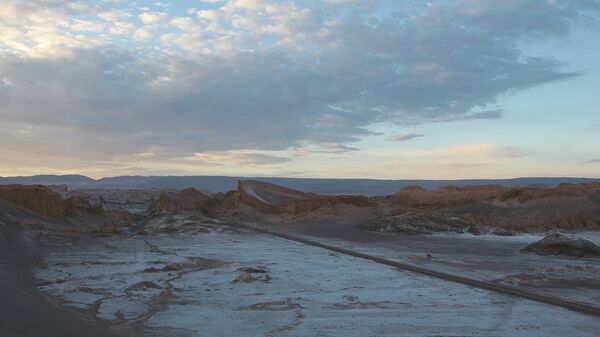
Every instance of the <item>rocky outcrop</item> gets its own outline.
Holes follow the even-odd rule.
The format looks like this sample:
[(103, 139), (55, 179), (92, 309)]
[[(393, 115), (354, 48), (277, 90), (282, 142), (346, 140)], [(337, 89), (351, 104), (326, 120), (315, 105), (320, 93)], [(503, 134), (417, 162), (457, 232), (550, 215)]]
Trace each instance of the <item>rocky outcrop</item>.
[(140, 213), (146, 211), (151, 205), (153, 201), (158, 199), (162, 193), (172, 193), (176, 194), (177, 190), (157, 190), (153, 189), (149, 190), (136, 190), (114, 189), (86, 189), (82, 190), (77, 190), (69, 192), (68, 195), (73, 196), (81, 196), (89, 200), (94, 204), (101, 204), (105, 210), (125, 210), (134, 213)]
[(80, 196), (73, 196), (64, 200), (65, 207), (67, 216), (75, 216), (96, 215), (100, 215), (104, 214), (104, 210), (101, 204), (96, 204), (92, 205), (87, 198)]
[(301, 212), (302, 204), (295, 204), (296, 201), (307, 201), (315, 197), (315, 195), (294, 190), (273, 184), (251, 180), (239, 180), (236, 192), (238, 200), (251, 206), (261, 212), (268, 213)]
[(509, 229), (503, 228), (498, 228), (494, 230), (493, 230), (491, 234), (499, 236), (514, 236), (515, 234), (515, 232)]
[(271, 277), (264, 268), (260, 268), (247, 267), (243, 267), (236, 270), (241, 273), (231, 283), (239, 283), (237, 282), (248, 283), (257, 281), (261, 281), (267, 283), (271, 281)]
[(130, 227), (135, 224), (135, 217), (127, 211), (113, 211), (115, 210), (105, 212), (105, 217), (104, 222), (99, 230), (99, 233), (106, 234), (111, 234), (118, 233), (122, 230)]
[[(255, 181), (239, 181), (237, 190), (229, 195), (228, 199), (248, 205), (264, 214), (279, 215), (279, 221), (294, 221), (300, 216), (311, 214), (318, 218), (323, 211), (331, 211), (327, 213), (340, 219), (353, 216), (341, 205), (348, 205), (368, 208), (372, 219), (363, 223), (363, 228), (379, 231), (397, 231), (407, 233), (426, 233), (442, 231), (465, 231), (475, 235), (489, 232), (498, 235), (509, 235), (520, 232), (538, 232), (554, 229), (578, 230), (583, 229), (600, 229), (600, 183), (594, 183), (563, 185), (553, 188), (538, 186), (516, 187), (493, 185), (469, 186), (462, 187), (448, 186), (433, 190), (428, 190), (415, 185), (407, 187), (388, 197), (336, 196), (319, 195), (297, 191), (267, 183)], [(286, 220), (289, 215), (293, 216)]]
[(175, 193), (163, 192), (157, 200), (153, 201), (148, 211), (152, 213), (167, 213), (190, 212), (195, 212), (207, 215), (211, 214), (211, 210), (214, 205), (214, 200), (210, 197), (200, 191), (193, 188), (188, 188)]
[(396, 231), (408, 233), (424, 233), (442, 231), (466, 231), (475, 235), (490, 232), (500, 235), (515, 232), (546, 231), (550, 229), (586, 230), (600, 229), (600, 183), (561, 185), (555, 188), (539, 187), (511, 187), (492, 185), (457, 187), (448, 186), (434, 190), (427, 190), (417, 186), (409, 186), (390, 196), (384, 197), (344, 196), (317, 195), (259, 181), (245, 180), (239, 182), (236, 190), (223, 194), (211, 195), (192, 188), (179, 191), (85, 191), (57, 192), (43, 186), (29, 185), (0, 185), (0, 198), (45, 217), (62, 220), (71, 216), (91, 224), (84, 216), (89, 215), (97, 216), (93, 224), (110, 233), (129, 226), (132, 221), (128, 213), (111, 213), (105, 210), (129, 210), (138, 213), (140, 209), (148, 209), (148, 215), (172, 215), (182, 212), (191, 212), (203, 217), (203, 222), (207, 217), (230, 221), (270, 221), (274, 223), (325, 222), (336, 221), (358, 225), (364, 223), (363, 228), (379, 231)]
[(161, 287), (155, 283), (150, 281), (143, 281), (136, 283), (126, 288), (126, 291), (145, 291), (155, 289), (161, 289)]
[(561, 234), (551, 234), (540, 240), (529, 245), (521, 250), (522, 252), (529, 253), (534, 253), (540, 255), (563, 255), (577, 257), (596, 256), (600, 256), (600, 246), (596, 245), (588, 240), (571, 238)]
[(101, 205), (91, 205), (88, 200), (82, 197), (76, 196), (65, 199), (58, 193), (45, 186), (39, 185), (0, 185), (0, 198), (8, 201), (41, 216), (59, 220), (63, 220), (69, 216), (92, 215), (100, 215), (104, 213)]
[(9, 201), (14, 204), (44, 217), (58, 219), (62, 220), (66, 217), (67, 213), (66, 203), (61, 196), (57, 193), (44, 186), (38, 185), (0, 185), (0, 198)]
[(249, 205), (261, 212), (265, 213), (286, 214), (294, 215), (312, 212), (324, 207), (333, 206), (340, 204), (344, 204), (362, 207), (373, 205), (369, 198), (362, 196), (325, 196), (293, 190), (273, 184), (256, 181), (239, 181), (236, 193), (236, 197), (239, 201)]
[(411, 235), (422, 234), (429, 234), (437, 232), (456, 232), (458, 233), (467, 231), (474, 226), (464, 220), (425, 215), (423, 214), (405, 214), (403, 215), (382, 217), (370, 221), (360, 226), (361, 228), (373, 231), (386, 232), (393, 232)]
[(274, 184), (252, 180), (240, 180), (238, 183), (237, 190), (244, 193), (248, 196), (250, 196), (257, 200), (272, 205), (280, 205), (292, 201), (303, 200), (307, 200), (317, 196), (317, 195), (291, 189)]
[(405, 188), (386, 199), (392, 209), (392, 215), (398, 215), (416, 211), (433, 216), (458, 218), (487, 228), (505, 228), (515, 231), (543, 231), (554, 228), (574, 230), (579, 229), (600, 229), (600, 183), (586, 183), (584, 184), (567, 184), (552, 188), (535, 186), (521, 187), (512, 187), (493, 185), (458, 187), (449, 186), (434, 190), (427, 190), (414, 186)]

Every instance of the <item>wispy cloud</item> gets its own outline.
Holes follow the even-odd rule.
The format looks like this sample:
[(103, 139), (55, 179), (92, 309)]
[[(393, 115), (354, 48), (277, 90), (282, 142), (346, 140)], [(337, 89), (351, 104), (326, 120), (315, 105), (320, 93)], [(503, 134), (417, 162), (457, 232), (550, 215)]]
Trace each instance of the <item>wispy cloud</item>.
[(290, 161), (289, 158), (275, 156), (257, 153), (225, 152), (200, 152), (198, 153), (194, 153), (195, 158), (208, 162), (224, 164), (247, 165), (265, 165), (281, 163)]
[(501, 110), (497, 109), (496, 110), (482, 111), (473, 112), (468, 114), (462, 114), (454, 117), (448, 118), (448, 121), (465, 121), (469, 120), (490, 119), (498, 119), (502, 117), (503, 113)]
[(318, 152), (322, 153), (337, 154), (341, 154), (350, 152), (359, 151), (360, 149), (355, 147), (351, 147), (343, 144), (335, 143), (326, 143), (320, 145), (320, 149)]
[(355, 147), (351, 147), (343, 144), (335, 143), (323, 143), (315, 147), (305, 146), (307, 147), (295, 148), (293, 151), (294, 156), (301, 157), (307, 156), (313, 154), (344, 154), (357, 151), (360, 151), (360, 149)]
[(434, 166), (438, 168), (455, 169), (465, 169), (476, 168), (491, 165), (488, 163), (450, 163), (446, 164), (442, 164), (436, 165)]
[(510, 157), (514, 158), (527, 156), (530, 152), (519, 147), (511, 146), (500, 146), (493, 144), (461, 144), (463, 145), (458, 145), (441, 148), (412, 150), (404, 150), (399, 153), (402, 155), (410, 156), (433, 157), (441, 158), (448, 157), (490, 157), (494, 158), (503, 157)]
[(423, 134), (413, 133), (405, 133), (403, 134), (398, 134), (391, 136), (386, 139), (389, 141), (405, 141), (416, 138), (422, 137), (424, 136)]
[(600, 159), (593, 159), (591, 160), (585, 161), (582, 163), (587, 164), (600, 164)]

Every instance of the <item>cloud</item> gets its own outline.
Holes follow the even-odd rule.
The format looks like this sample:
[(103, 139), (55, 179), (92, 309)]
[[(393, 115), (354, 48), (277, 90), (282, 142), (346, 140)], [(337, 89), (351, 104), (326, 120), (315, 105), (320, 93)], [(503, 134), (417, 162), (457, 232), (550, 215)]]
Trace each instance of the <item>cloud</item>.
[(488, 163), (450, 163), (446, 164), (442, 164), (436, 165), (434, 166), (438, 168), (451, 169), (465, 169), (476, 168), (491, 165)]
[(587, 164), (600, 164), (600, 159), (593, 159), (591, 160), (585, 161), (582, 163)]
[(167, 17), (167, 13), (163, 12), (144, 12), (139, 15), (139, 19), (146, 25), (151, 24), (155, 24), (163, 20)]
[(423, 134), (413, 133), (406, 133), (402, 134), (398, 134), (388, 137), (387, 140), (392, 141), (405, 141), (416, 138), (420, 137), (424, 137), (424, 135)]
[(320, 150), (318, 150), (319, 153), (340, 154), (357, 151), (361, 150), (360, 149), (355, 147), (349, 147), (349, 146), (337, 143), (326, 143), (320, 145)]
[[(495, 108), (499, 96), (534, 86), (579, 76), (558, 60), (524, 53), (523, 43), (567, 35), (582, 17), (597, 15), (597, 7), (586, 1), (455, 1), (405, 2), (371, 1), (287, 2), (266, 1), (208, 1), (212, 11), (150, 12), (137, 9), (126, 1), (102, 2), (92, 5), (62, 1), (7, 1), (0, 2), (0, 79), (0, 130), (0, 144), (18, 147), (28, 155), (43, 154), (66, 160), (80, 158), (103, 160), (142, 153), (151, 145), (164, 149), (164, 159), (185, 157), (195, 153), (284, 150), (316, 144), (316, 153), (344, 153), (358, 149), (341, 146), (373, 133), (367, 127), (373, 123), (404, 125), (501, 117), (501, 110)], [(79, 147), (74, 154), (72, 140), (78, 140)], [(15, 132), (33, 126), (29, 133)], [(505, 149), (506, 154), (519, 152)]]
[(515, 158), (527, 156), (530, 152), (519, 147), (511, 146), (502, 146), (491, 144), (462, 144), (441, 148), (414, 150), (403, 150), (399, 154), (407, 156), (426, 157), (444, 158), (449, 157), (481, 157), (500, 158), (502, 157)]
[(297, 157), (302, 157), (307, 156), (313, 154), (344, 154), (357, 151), (360, 151), (360, 149), (355, 147), (351, 147), (343, 144), (335, 143), (325, 143), (317, 145), (317, 147), (311, 146), (307, 146), (293, 149), (293, 155)]
[[(132, 15), (127, 12), (122, 10), (114, 10), (111, 9), (107, 10), (101, 10), (95, 11), (97, 15), (97, 16), (103, 20), (110, 21), (126, 18), (131, 16)], [(82, 8), (86, 11), (89, 10), (87, 7)]]
[(281, 163), (290, 161), (289, 158), (275, 156), (257, 153), (224, 152), (223, 152), (205, 152), (201, 153), (196, 153), (193, 155), (203, 161), (224, 164), (249, 165), (265, 165)]
[(219, 12), (215, 10), (201, 10), (197, 12), (197, 16), (202, 19), (210, 20), (214, 20), (218, 19), (219, 15)]
[(443, 121), (466, 121), (470, 120), (489, 119), (498, 119), (502, 117), (502, 111), (498, 109), (494, 110), (474, 112), (460, 115), (461, 116), (450, 117)]

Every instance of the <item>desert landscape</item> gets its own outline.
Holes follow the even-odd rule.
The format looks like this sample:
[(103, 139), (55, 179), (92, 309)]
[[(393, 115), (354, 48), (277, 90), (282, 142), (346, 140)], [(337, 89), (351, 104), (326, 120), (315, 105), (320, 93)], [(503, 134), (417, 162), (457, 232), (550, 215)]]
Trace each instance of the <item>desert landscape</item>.
[[(56, 329), (47, 316), (108, 336), (346, 336), (350, 329), (360, 336), (474, 336), (597, 336), (600, 309), (600, 183), (560, 184), (556, 186), (448, 186), (430, 190), (413, 185), (386, 196), (326, 195), (305, 192), (257, 180), (239, 180), (236, 190), (215, 193), (200, 189), (70, 189), (65, 185), (0, 185), (1, 287), (15, 306), (3, 313), (2, 333), (12, 336), (26, 336), (48, 324), (47, 336), (74, 335)], [(34, 317), (35, 324), (26, 326), (20, 315), (33, 308), (53, 313)]]
[(600, 43), (600, 0), (0, 0), (0, 337), (600, 337)]

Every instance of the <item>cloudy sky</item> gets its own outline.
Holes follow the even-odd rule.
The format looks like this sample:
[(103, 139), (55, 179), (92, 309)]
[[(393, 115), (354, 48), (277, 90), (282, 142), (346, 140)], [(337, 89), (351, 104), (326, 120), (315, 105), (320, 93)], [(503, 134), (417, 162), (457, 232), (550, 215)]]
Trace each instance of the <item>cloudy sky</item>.
[(577, 176), (600, 177), (600, 0), (458, 0), (454, 1), (388, 0), (216, 0), (142, 1), (110, 0), (82, 1), (46, 0), (1, 0), (0, 5), (0, 175), (59, 174), (78, 173), (96, 177), (139, 174), (397, 178), (498, 178), (524, 176)]

